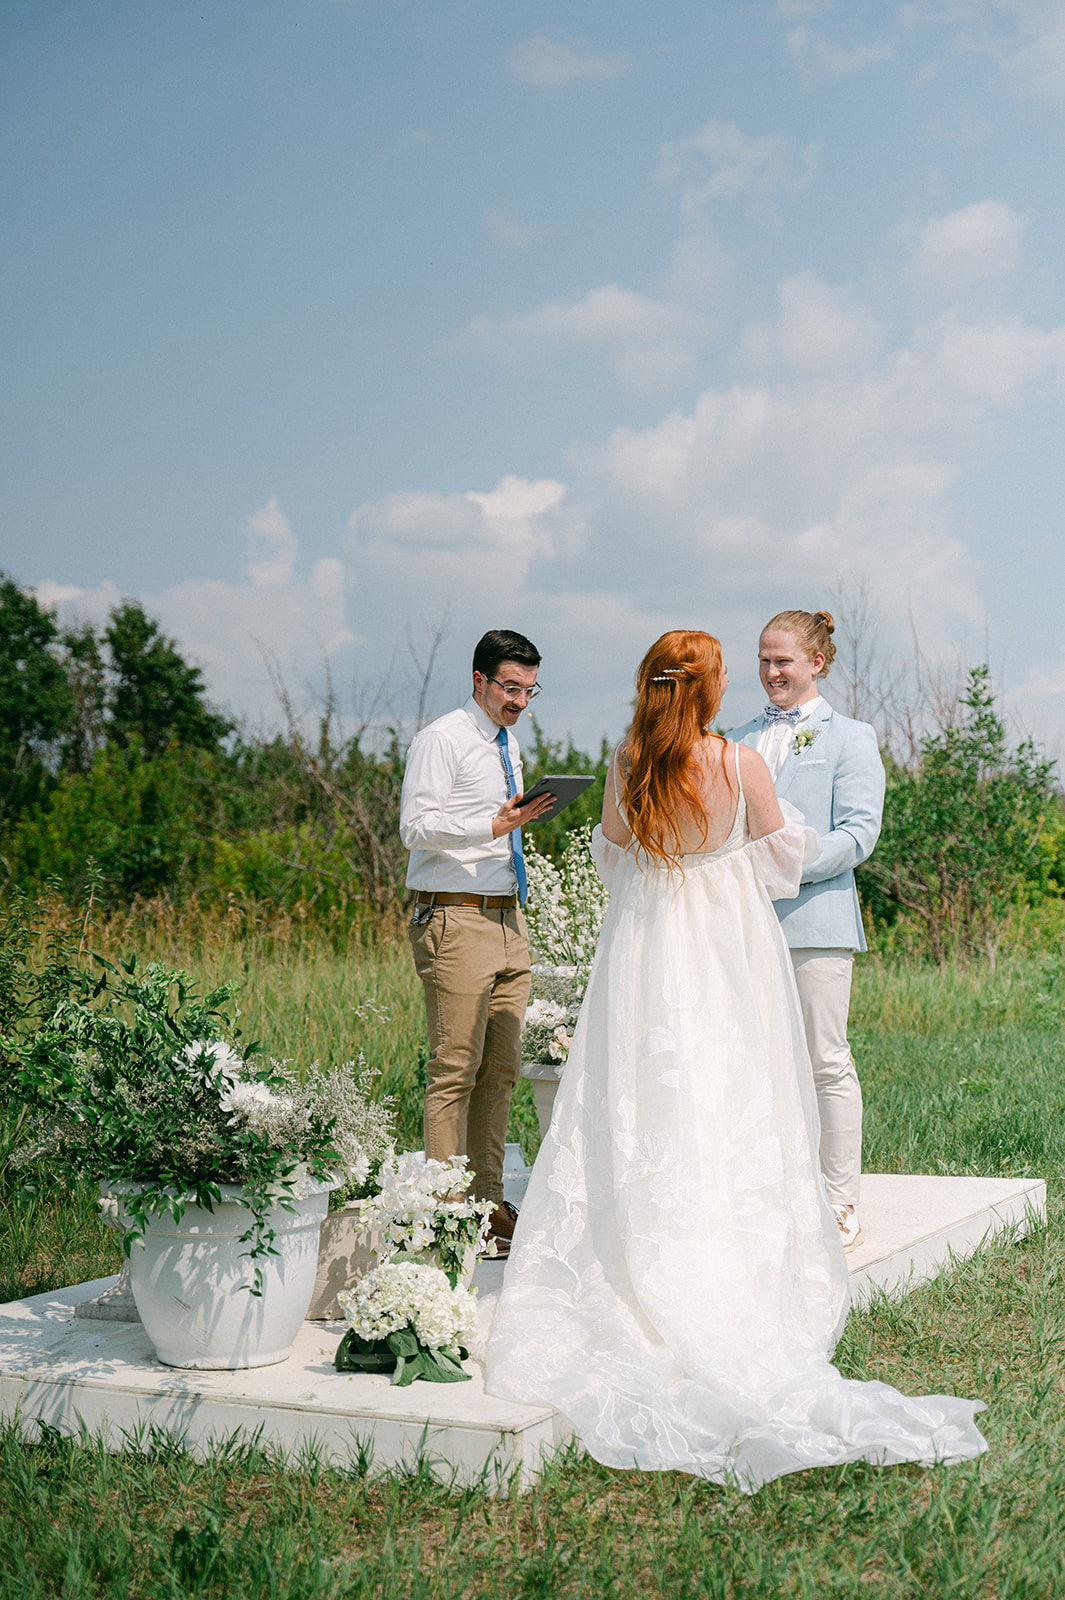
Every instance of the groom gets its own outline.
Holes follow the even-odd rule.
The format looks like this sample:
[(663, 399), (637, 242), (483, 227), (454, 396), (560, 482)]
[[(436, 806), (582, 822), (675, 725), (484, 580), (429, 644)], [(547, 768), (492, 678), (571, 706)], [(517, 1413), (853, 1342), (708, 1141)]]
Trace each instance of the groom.
[(820, 695), (819, 684), (835, 657), (830, 614), (792, 611), (776, 615), (764, 628), (759, 643), (759, 675), (770, 702), (761, 715), (734, 730), (728, 737), (756, 748), (768, 764), (779, 796), (792, 802), (823, 841), (821, 854), (807, 869), (797, 898), (775, 903), (791, 954), (814, 1074), (821, 1126), (820, 1161), (828, 1195), (847, 1251), (863, 1239), (857, 1212), (861, 1166), (862, 1095), (847, 1036), (853, 954), (866, 948), (853, 869), (871, 854), (880, 832), (886, 778), (873, 727), (838, 714)]

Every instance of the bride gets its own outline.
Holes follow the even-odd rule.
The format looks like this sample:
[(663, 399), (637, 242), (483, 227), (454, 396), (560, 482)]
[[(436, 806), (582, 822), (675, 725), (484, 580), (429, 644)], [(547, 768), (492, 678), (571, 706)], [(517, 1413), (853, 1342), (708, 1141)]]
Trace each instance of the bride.
[(972, 1419), (981, 1402), (942, 1396), (908, 1398), (883, 1383), (845, 1380), (829, 1362), (849, 1305), (848, 1275), (838, 1227), (819, 1176), (816, 1099), (790, 961), (771, 901), (798, 893), (806, 832), (795, 809), (785, 818), (758, 752), (710, 733), (727, 681), (716, 638), (682, 629), (662, 635), (639, 666), (633, 727), (612, 761), (592, 853), (611, 898), (550, 1129), (534, 1168), (516, 1231), (486, 1353), (486, 1387), (500, 1398), (551, 1405), (566, 1417), (599, 1463), (623, 1468), (679, 1469), (750, 1491), (790, 1471), (860, 1459), (877, 1463), (958, 1461), (987, 1448)]

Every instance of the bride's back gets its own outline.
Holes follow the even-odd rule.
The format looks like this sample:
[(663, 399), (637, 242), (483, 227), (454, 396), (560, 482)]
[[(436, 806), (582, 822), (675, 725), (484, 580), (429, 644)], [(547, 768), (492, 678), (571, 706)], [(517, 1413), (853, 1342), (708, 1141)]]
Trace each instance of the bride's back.
[[(740, 792), (737, 776), (737, 750), (719, 735), (706, 735), (695, 744), (688, 760), (686, 774), (698, 799), (699, 809), (684, 804), (668, 819), (682, 855), (715, 851), (727, 841), (735, 823)], [(607, 786), (603, 825), (607, 838), (618, 844), (627, 844), (632, 836), (624, 806), (624, 794), (631, 763), (625, 744), (615, 751)]]
[(703, 809), (698, 816), (685, 811), (678, 814), (677, 825), (684, 854), (715, 850), (726, 842), (735, 823), (740, 796), (736, 748), (720, 736), (709, 735), (692, 751), (691, 764)]

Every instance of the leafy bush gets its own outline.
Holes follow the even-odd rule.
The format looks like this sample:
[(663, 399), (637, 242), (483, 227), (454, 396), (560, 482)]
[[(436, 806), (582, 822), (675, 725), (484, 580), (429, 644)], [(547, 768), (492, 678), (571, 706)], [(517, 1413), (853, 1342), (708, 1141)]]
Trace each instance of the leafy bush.
[(192, 881), (209, 848), (204, 825), (214, 819), (218, 798), (219, 763), (206, 752), (169, 751), (153, 759), (146, 758), (136, 739), (123, 751), (110, 746), (99, 751), (87, 773), (69, 773), (58, 781), (46, 806), (21, 818), (6, 838), (3, 851), (14, 883), (31, 889), (50, 879), (60, 881), (69, 897), (77, 899), (88, 879), (90, 859), (95, 861), (101, 878), (124, 901)]
[(1061, 840), (1065, 827), (1051, 781), (1053, 763), (1043, 759), (1029, 741), (1009, 751), (1004, 726), (997, 715), (987, 667), (972, 668), (965, 691), (959, 696), (960, 721), (923, 740), (919, 761), (910, 769), (889, 761), (883, 833), (872, 857), (860, 870), (859, 881), (875, 925), (908, 918), (919, 932), (919, 944), (941, 962), (952, 952), (982, 952), (993, 958), (1018, 907), (1056, 888), (1062, 864)]

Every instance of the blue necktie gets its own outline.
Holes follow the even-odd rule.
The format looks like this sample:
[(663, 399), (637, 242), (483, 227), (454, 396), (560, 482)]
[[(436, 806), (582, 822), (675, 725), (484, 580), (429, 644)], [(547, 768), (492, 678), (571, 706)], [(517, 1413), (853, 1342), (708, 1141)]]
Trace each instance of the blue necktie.
[[(520, 827), (512, 831), (509, 836), (512, 858), (517, 880), (519, 904), (524, 907), (527, 895), (527, 883)], [(517, 785), (509, 753), (507, 728), (500, 728), (497, 738), (506, 776), (508, 799), (517, 794)]]
[(788, 710), (784, 710), (771, 704), (765, 707), (763, 715), (766, 723), (773, 723), (779, 721), (786, 721), (793, 725), (799, 722), (803, 714), (801, 705), (797, 705)]

